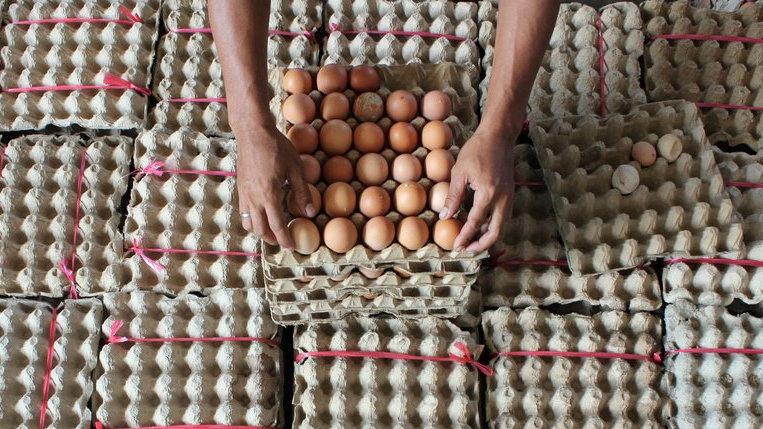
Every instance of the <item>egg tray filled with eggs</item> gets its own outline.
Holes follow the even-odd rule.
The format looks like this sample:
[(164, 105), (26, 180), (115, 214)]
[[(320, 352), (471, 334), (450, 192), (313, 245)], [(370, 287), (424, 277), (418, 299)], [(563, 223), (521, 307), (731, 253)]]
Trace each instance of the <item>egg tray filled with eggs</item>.
[[(269, 0), (270, 6), (269, 29), (297, 33), (304, 31), (313, 32), (322, 27), (323, 0)], [(162, 16), (164, 24), (168, 31), (191, 28), (210, 28), (207, 10), (207, 0), (164, 0), (162, 7)]]
[(724, 185), (695, 105), (684, 101), (645, 104), (627, 115), (612, 115), (605, 119), (583, 116), (537, 122), (531, 126), (531, 134), (550, 191), (562, 238), (566, 245), (569, 267), (575, 274), (593, 274), (636, 267), (663, 256), (686, 257), (738, 256), (742, 247), (742, 229)]

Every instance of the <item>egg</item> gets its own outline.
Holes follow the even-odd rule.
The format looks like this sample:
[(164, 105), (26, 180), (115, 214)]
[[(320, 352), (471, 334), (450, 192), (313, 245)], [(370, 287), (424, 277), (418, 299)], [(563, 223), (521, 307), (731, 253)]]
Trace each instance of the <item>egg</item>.
[(683, 151), (682, 143), (679, 137), (673, 134), (666, 134), (659, 138), (657, 145), (657, 150), (661, 157), (665, 158), (670, 163), (675, 162)]
[(421, 178), (422, 170), (421, 163), (418, 158), (411, 154), (403, 154), (398, 156), (393, 160), (392, 169), (392, 173), (393, 179), (399, 183), (410, 181), (417, 181)]
[(307, 95), (299, 93), (290, 95), (283, 103), (282, 108), (283, 115), (286, 120), (292, 124), (305, 123), (309, 123), (315, 118), (316, 110), (315, 102)]
[(309, 94), (313, 88), (312, 77), (308, 71), (301, 69), (289, 69), (284, 74), (281, 83), (284, 90), (291, 94)]
[(353, 145), (360, 153), (381, 152), (384, 147), (385, 141), (385, 137), (383, 129), (375, 123), (371, 122), (363, 122), (355, 127), (353, 134)]
[(358, 270), (361, 274), (367, 278), (371, 279), (375, 279), (379, 277), (384, 273), (384, 269), (382, 268), (375, 268), (359, 266)]
[(343, 182), (350, 183), (354, 177), (353, 165), (349, 159), (343, 156), (336, 155), (338, 156), (333, 156), (326, 160), (322, 168), (323, 176), (324, 181), (328, 184), (339, 182)]
[(318, 227), (310, 219), (304, 218), (294, 218), (287, 226), (295, 246), (295, 251), (304, 255), (308, 255), (314, 252), (319, 248), (321, 241), (320, 233)]
[(418, 104), (414, 95), (408, 91), (404, 90), (398, 90), (391, 93), (386, 100), (386, 108), (387, 116), (397, 122), (409, 122), (415, 118), (418, 112)]
[(433, 234), (433, 241), (444, 250), (453, 250), (453, 246), (456, 238), (460, 232), (463, 226), (462, 222), (454, 218), (439, 220), (435, 223)]
[(631, 153), (631, 157), (636, 161), (643, 167), (647, 167), (652, 165), (656, 162), (657, 154), (655, 147), (650, 142), (646, 141), (639, 141), (633, 145)]
[(318, 148), (318, 131), (311, 124), (300, 123), (292, 126), (288, 131), (287, 136), (300, 154), (312, 154)]
[(325, 190), (323, 194), (323, 204), (326, 214), (333, 218), (340, 217), (349, 217), (354, 211), (356, 207), (357, 199), (354, 189), (347, 183), (337, 182), (329, 185)]
[(414, 216), (403, 218), (399, 223), (397, 229), (397, 240), (401, 245), (410, 250), (417, 250), (425, 246), (429, 239), (429, 230), (428, 226), (424, 220)]
[(442, 121), (432, 121), (425, 124), (422, 130), (421, 137), (422, 145), (429, 150), (442, 149), (448, 149), (453, 143), (453, 134), (449, 125)]
[[(296, 217), (306, 215), (303, 213), (304, 207), (296, 200), (296, 195), (293, 190), (290, 190), (287, 195), (287, 209), (291, 215)], [(316, 211), (316, 213), (321, 210), (321, 195), (317, 188), (308, 182), (307, 186), (310, 194), (312, 204)]]
[(427, 195), (426, 191), (422, 185), (416, 182), (405, 182), (397, 187), (394, 192), (395, 206), (397, 211), (402, 214), (408, 216), (417, 215), (423, 211), (426, 206), (427, 200)]
[(612, 187), (620, 191), (622, 195), (628, 195), (635, 191), (639, 185), (640, 181), (638, 170), (630, 164), (624, 164), (616, 168), (613, 173), (611, 180)]
[(355, 167), (356, 175), (363, 184), (368, 186), (379, 185), (388, 179), (389, 169), (387, 161), (383, 156), (377, 153), (368, 153), (360, 157), (357, 162)]
[(360, 65), (352, 68), (349, 73), (350, 79), (350, 87), (355, 91), (359, 93), (378, 90), (380, 86), (380, 78), (378, 73), (374, 67), (366, 65)]
[(359, 211), (365, 216), (369, 218), (386, 215), (389, 212), (391, 204), (391, 199), (389, 194), (386, 190), (379, 186), (371, 186), (363, 190), (359, 199)]
[(425, 161), (425, 166), (426, 176), (433, 181), (437, 182), (448, 181), (450, 180), (451, 169), (452, 169), (455, 163), (455, 159), (452, 153), (444, 149), (436, 149), (427, 154)]
[(320, 180), (321, 174), (321, 167), (319, 161), (314, 157), (305, 153), (300, 156), (300, 162), (302, 169), (303, 176), (308, 183), (315, 184)]
[(418, 134), (415, 128), (410, 123), (404, 122), (397, 122), (389, 128), (389, 144), (392, 149), (399, 153), (409, 153), (415, 150), (418, 144)]
[(450, 116), (452, 111), (452, 105), (450, 97), (442, 91), (438, 90), (433, 90), (426, 93), (422, 101), (422, 115), (427, 119), (431, 121), (438, 120), (443, 120)]
[(356, 226), (348, 218), (333, 218), (325, 225), (323, 233), (323, 240), (326, 246), (331, 250), (337, 253), (344, 253), (348, 251), (357, 243), (358, 235)]
[(346, 119), (349, 115), (350, 106), (348, 98), (342, 93), (331, 93), (326, 95), (322, 101), (320, 106), (321, 116), (324, 120), (340, 119), (342, 120)]
[(358, 96), (353, 103), (353, 113), (356, 118), (357, 119), (362, 122), (376, 122), (384, 115), (384, 101), (377, 93), (367, 92)]
[(328, 94), (334, 92), (342, 92), (347, 88), (348, 78), (347, 70), (343, 66), (334, 64), (324, 66), (318, 71), (316, 81), (318, 90), (325, 94)]
[(353, 133), (352, 129), (345, 121), (334, 119), (324, 123), (319, 132), (319, 143), (322, 150), (329, 155), (338, 155), (346, 153), (352, 145)]
[(382, 216), (378, 216), (372, 218), (367, 221), (363, 228), (362, 234), (362, 238), (367, 247), (373, 250), (378, 251), (385, 249), (394, 241), (395, 235), (395, 227), (391, 220)]
[(430, 189), (429, 194), (429, 206), (432, 211), (436, 213), (440, 213), (444, 209), (446, 200), (449, 190), (449, 182), (438, 182), (433, 185)]

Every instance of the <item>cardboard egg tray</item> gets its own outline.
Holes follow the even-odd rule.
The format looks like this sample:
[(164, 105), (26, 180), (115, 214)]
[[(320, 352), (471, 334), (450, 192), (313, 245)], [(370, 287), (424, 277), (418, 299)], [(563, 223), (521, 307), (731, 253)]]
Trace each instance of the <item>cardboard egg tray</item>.
[[(576, 274), (592, 274), (637, 267), (661, 256), (686, 257), (738, 256), (743, 248), (742, 229), (725, 188), (700, 120), (698, 109), (691, 103), (679, 101), (642, 105), (627, 115), (612, 115), (605, 120), (583, 116), (544, 121), (532, 124), (531, 132), (551, 195), (562, 238), (565, 242), (570, 269)], [(676, 162), (668, 163), (660, 156), (652, 167), (643, 168), (630, 157), (632, 144), (641, 140), (656, 142), (657, 138), (670, 133), (678, 136), (684, 148)], [(613, 170), (623, 164), (632, 165), (639, 173), (640, 185), (632, 194), (624, 196), (610, 185)]]
[[(322, 27), (322, 20), (323, 2), (319, 0), (300, 0), (296, 1), (280, 0), (270, 0), (270, 12), (269, 29), (293, 32), (314, 31)], [(171, 32), (178, 29), (199, 28), (210, 28), (207, 12), (207, 0), (164, 0), (162, 7), (162, 16), (165, 27)]]
[[(4, 28), (0, 53), (5, 68), (0, 73), (0, 87), (5, 89), (58, 86), (104, 86), (106, 73), (112, 74), (143, 88), (148, 88), (155, 41), (158, 35), (157, 2), (137, 2), (131, 11), (141, 16), (143, 23), (122, 24), (116, 23), (45, 24), (27, 25), (8, 24)], [(76, 125), (87, 128), (108, 129), (131, 129), (141, 127), (146, 115), (147, 97), (137, 90), (118, 88), (56, 89), (17, 93), (4, 91), (0, 93), (0, 130), (9, 131), (42, 129), (47, 126), (66, 127)], [(55, 7), (32, 6), (29, 1), (11, 9), (11, 16), (28, 17), (49, 13), (55, 15), (80, 13), (106, 18), (127, 19), (118, 12), (116, 4), (107, 8), (90, 1), (81, 1)]]
[[(247, 339), (251, 337), (280, 342), (280, 331), (270, 317), (263, 289), (244, 291), (227, 290), (214, 292), (206, 297), (188, 295), (176, 298), (145, 292), (104, 295), (104, 307), (108, 316), (103, 324), (104, 340), (109, 337), (116, 320), (125, 322), (114, 334), (129, 338), (122, 343), (106, 342), (100, 353), (99, 365), (95, 372), (96, 392), (93, 402), (96, 420), (109, 428), (190, 425), (227, 425), (277, 427), (283, 425), (283, 354), (280, 346)], [(210, 338), (245, 337), (235, 341), (202, 340)], [(167, 342), (137, 342), (132, 339), (167, 339)]]
[[(489, 428), (536, 427), (634, 427), (657, 428), (666, 427), (669, 410), (662, 383), (662, 369), (657, 363), (641, 360), (607, 359), (580, 357), (499, 356), (490, 360), (495, 374), (487, 379), (487, 419)], [(649, 356), (661, 349), (662, 328), (659, 317), (648, 313), (631, 314), (615, 311), (607, 311), (588, 316), (577, 314), (556, 315), (534, 307), (516, 311), (504, 307), (497, 310), (484, 312), (482, 324), (488, 349), (491, 353), (529, 351), (603, 352), (635, 354)]]
[[(65, 295), (71, 283), (59, 267), (59, 263), (68, 259), (67, 267), (73, 270), (78, 292), (87, 294), (100, 291), (100, 280), (122, 256), (119, 205), (127, 189), (127, 176), (132, 145), (130, 138), (114, 136), (94, 138), (88, 141), (78, 136), (53, 136), (31, 135), (11, 140), (5, 149), (2, 170), (3, 185), (0, 189), (0, 293), (17, 296), (40, 296), (61, 297)], [(79, 207), (77, 208), (78, 180), (80, 171), (84, 171), (80, 190)], [(75, 221), (79, 224), (76, 243), (77, 247), (73, 253)], [(74, 253), (76, 260), (72, 267), (70, 259)], [(82, 166), (83, 152), (85, 157), (84, 170)]]
[[(427, 427), (470, 428), (479, 427), (479, 374), (473, 367), (459, 363), (368, 358), (309, 357), (300, 363), (295, 362), (294, 428), (341, 427)], [(454, 344), (462, 342), (474, 353), (479, 353), (473, 337), (447, 321), (430, 317), (406, 321), (398, 319), (350, 317), (343, 320), (326, 324), (313, 324), (295, 328), (294, 337), (295, 353), (318, 351), (378, 351), (423, 356), (436, 356), (447, 357), (449, 353), (460, 353)]]
[[(96, 366), (98, 354), (99, 329), (102, 321), (102, 304), (96, 299), (68, 300), (56, 309), (56, 320), (53, 324), (53, 306), (43, 302), (17, 299), (1, 299), (0, 304), (0, 366), (4, 369), (0, 374), (0, 414), (4, 427), (23, 428), (38, 428), (41, 424), (41, 414), (44, 402), (47, 408), (43, 427), (52, 428), (91, 429), (92, 417), (88, 404), (93, 392), (92, 372)], [(48, 371), (47, 362), (51, 339), (53, 337), (52, 358)], [(47, 401), (43, 392), (47, 373), (49, 375)], [(51, 327), (55, 331), (51, 338)]]
[[(763, 357), (758, 354), (677, 353), (666, 358), (664, 363), (665, 367), (668, 392), (675, 415), (671, 422), (675, 427), (760, 427), (762, 423), (761, 382), (763, 375)], [(672, 350), (690, 348), (736, 348), (763, 349), (763, 322), (760, 317), (760, 307), (751, 312), (733, 313), (722, 307), (697, 307), (685, 301), (679, 301), (668, 306), (665, 311), (665, 349), (668, 353)]]
[(3, 23), (8, 24), (20, 21), (49, 19), (54, 18), (105, 18), (119, 20), (129, 19), (119, 10), (120, 6), (124, 6), (132, 13), (149, 25), (154, 25), (157, 21), (160, 5), (160, 0), (127, 0), (118, 2), (93, 0), (71, 0), (51, 2), (43, 2), (35, 0), (14, 0), (7, 4), (7, 10), (3, 7)]
[[(646, 73), (646, 90), (651, 101), (662, 101), (672, 99), (684, 99), (695, 102), (744, 106), (763, 107), (763, 94), (761, 90), (763, 70), (763, 47), (759, 44), (710, 40), (675, 40), (658, 39), (650, 41), (645, 53)], [(647, 38), (669, 34), (697, 34), (715, 36), (739, 36), (757, 39), (763, 38), (763, 7), (748, 7), (733, 13), (694, 8), (685, 1), (669, 3), (658, 0), (647, 0), (642, 7)], [(745, 144), (757, 150), (763, 149), (763, 112), (744, 109), (730, 109), (702, 107), (702, 117), (709, 140), (713, 143), (723, 141), (733, 145)]]

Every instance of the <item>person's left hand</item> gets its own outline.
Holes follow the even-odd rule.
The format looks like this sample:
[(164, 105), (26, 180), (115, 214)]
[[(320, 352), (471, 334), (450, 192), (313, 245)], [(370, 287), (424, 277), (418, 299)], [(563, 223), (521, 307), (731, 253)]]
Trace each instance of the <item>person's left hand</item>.
[[(458, 153), (457, 161), (452, 169), (450, 185), (444, 208), (440, 215), (441, 219), (453, 217), (459, 209), (468, 184), (474, 191), (473, 205), (461, 231), (454, 243), (454, 249), (475, 252), (484, 251), (498, 240), (505, 220), (511, 215), (514, 189), (514, 166), (512, 149), (517, 135), (482, 130), (478, 128), (471, 138), (467, 141)], [(479, 238), (475, 239), (476, 232), (483, 232)]]

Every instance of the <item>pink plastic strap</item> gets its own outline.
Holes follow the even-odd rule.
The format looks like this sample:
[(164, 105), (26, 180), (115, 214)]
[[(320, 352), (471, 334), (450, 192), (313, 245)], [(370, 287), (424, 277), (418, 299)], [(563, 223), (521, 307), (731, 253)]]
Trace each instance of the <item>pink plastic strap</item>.
[(126, 337), (117, 335), (118, 331), (124, 326), (124, 321), (120, 320), (115, 320), (112, 324), (110, 331), (110, 335), (105, 342), (110, 344), (131, 342), (136, 343), (156, 343), (179, 342), (223, 342), (227, 341), (238, 342), (262, 342), (276, 347), (280, 347), (280, 343), (272, 339), (257, 337), (188, 337), (166, 338), (140, 338)]
[(67, 258), (63, 258), (57, 265), (58, 269), (62, 272), (69, 282), (69, 298), (74, 299), (80, 299), (76, 288), (76, 279), (74, 271), (72, 268), (74, 265), (74, 261)]
[(3, 169), (4, 171), (5, 153), (7, 148), (6, 146), (2, 146), (1, 148), (0, 146), (0, 177), (2, 177)]
[(149, 96), (151, 93), (149, 89), (139, 86), (129, 81), (111, 73), (106, 73), (103, 78), (103, 85), (69, 85), (47, 86), (42, 86), (18, 88), (6, 88), (2, 89), (3, 92), (12, 93), (36, 92), (55, 91), (67, 91), (90, 90), (103, 90), (118, 89), (133, 90), (143, 95)]
[(663, 359), (676, 354), (733, 354), (756, 355), (763, 354), (763, 349), (730, 348), (683, 348), (685, 349), (667, 350), (661, 354)]
[(738, 42), (758, 44), (763, 43), (763, 39), (735, 36), (713, 35), (689, 34), (666, 34), (664, 35), (657, 35), (652, 37), (652, 40), (658, 39), (679, 40), (690, 40), (709, 41)]
[(199, 175), (218, 176), (236, 176), (235, 172), (209, 170), (191, 170), (169, 169), (165, 169), (165, 162), (161, 161), (151, 161), (145, 168), (134, 171), (137, 174), (142, 174), (153, 175), (161, 177), (166, 173)]
[(743, 188), (763, 188), (763, 183), (742, 182), (734, 181), (726, 181), (723, 183), (727, 186), (731, 186)]
[(75, 209), (72, 240), (72, 251), (69, 257), (63, 257), (57, 266), (69, 282), (69, 297), (73, 299), (78, 299), (79, 297), (76, 287), (76, 275), (77, 245), (79, 232), (80, 210), (82, 194), (82, 190), (87, 160), (87, 147), (82, 152), (77, 181), (75, 204)]
[(665, 264), (668, 265), (679, 263), (704, 263), (711, 264), (734, 265), (742, 266), (763, 267), (763, 261), (740, 259), (707, 258), (677, 258), (665, 260)]
[(227, 103), (227, 98), (171, 98), (173, 99), (162, 100), (172, 103)]
[(156, 272), (159, 273), (166, 271), (166, 267), (163, 265), (147, 256), (146, 253), (167, 253), (190, 254), (228, 256), (251, 257), (260, 257), (262, 253), (256, 252), (228, 251), (194, 250), (192, 249), (175, 249), (171, 248), (167, 249), (157, 248), (142, 248), (140, 237), (133, 237), (133, 246), (127, 250), (136, 254)]
[(742, 105), (722, 104), (714, 103), (696, 102), (695, 105), (701, 108), (716, 108), (727, 109), (744, 110), (759, 111), (763, 111), (763, 107), (759, 106), (746, 106)]
[(563, 351), (552, 351), (543, 350), (539, 351), (521, 351), (501, 352), (492, 356), (495, 357), (526, 356), (553, 357), (589, 358), (610, 359), (639, 360), (653, 362), (661, 362), (662, 360), (660, 353), (655, 353), (651, 355), (643, 355), (622, 353), (602, 352), (585, 352)]
[(596, 13), (596, 21), (598, 33), (599, 63), (599, 73), (601, 97), (600, 101), (601, 105), (601, 117), (607, 117), (606, 96), (606, 64), (605, 60), (606, 44), (603, 35), (603, 24), (600, 13)]
[(466, 38), (458, 36), (427, 32), (403, 31), (363, 30), (341, 30), (336, 23), (330, 23), (330, 33), (338, 32), (345, 34), (358, 34), (363, 33), (379, 35), (390, 34), (404, 36), (418, 36), (430, 38), (444, 38), (449, 40), (462, 41), (468, 40)]
[(11, 22), (10, 24), (17, 25), (23, 25), (59, 23), (113, 23), (127, 25), (132, 25), (138, 23), (143, 23), (142, 19), (137, 15), (132, 13), (124, 6), (120, 6), (119, 11), (129, 19), (125, 20), (102, 18), (52, 18), (33, 20)]
[(515, 266), (519, 265), (524, 266), (538, 265), (549, 266), (560, 266), (567, 267), (568, 265), (567, 261), (532, 260), (499, 260), (506, 252), (504, 251), (500, 251), (489, 259), (486, 264), (487, 266), (494, 267), (500, 267), (505, 269), (511, 266)]
[(428, 361), (443, 362), (454, 362), (472, 366), (488, 377), (493, 375), (493, 369), (486, 365), (480, 363), (474, 359), (471, 352), (465, 343), (458, 342), (453, 345), (460, 351), (460, 354), (449, 353), (449, 357), (439, 357), (412, 355), (390, 352), (368, 351), (325, 351), (305, 352), (298, 354), (295, 358), (296, 363), (301, 363), (306, 359), (310, 357), (327, 357), (360, 358), (386, 359), (399, 360)]
[[(303, 30), (300, 32), (294, 32), (279, 30), (274, 30), (270, 29), (267, 34), (274, 35), (278, 35), (288, 37), (295, 37), (304, 36), (313, 42), (317, 41), (314, 34), (307, 30)], [(200, 28), (181, 28), (168, 30), (171, 32), (176, 33), (183, 33), (188, 34), (199, 33), (210, 34), (212, 33), (212, 29), (208, 27), (204, 27)]]
[[(212, 424), (210, 425), (181, 425), (159, 426), (146, 426), (134, 428), (128, 428), (131, 429), (281, 429), (277, 427), (265, 426), (252, 426), (230, 425), (222, 425)], [(95, 429), (129, 429), (127, 428), (109, 428), (99, 422), (95, 422)]]
[(51, 321), (49, 329), (49, 342), (47, 351), (45, 375), (42, 388), (42, 396), (40, 412), (40, 429), (45, 429), (49, 395), (50, 391), (51, 374), (54, 354), (55, 337), (58, 312), (56, 308), (53, 307)]

